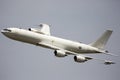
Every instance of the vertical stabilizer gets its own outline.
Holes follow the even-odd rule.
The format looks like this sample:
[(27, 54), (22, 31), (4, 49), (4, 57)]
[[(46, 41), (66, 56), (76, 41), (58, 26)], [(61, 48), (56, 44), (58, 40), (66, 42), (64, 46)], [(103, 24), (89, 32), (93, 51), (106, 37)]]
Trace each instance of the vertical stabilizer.
[(113, 31), (111, 30), (106, 30), (100, 38), (97, 38), (99, 39), (94, 42), (90, 44), (90, 45), (99, 49), (104, 49), (105, 46), (107, 42)]

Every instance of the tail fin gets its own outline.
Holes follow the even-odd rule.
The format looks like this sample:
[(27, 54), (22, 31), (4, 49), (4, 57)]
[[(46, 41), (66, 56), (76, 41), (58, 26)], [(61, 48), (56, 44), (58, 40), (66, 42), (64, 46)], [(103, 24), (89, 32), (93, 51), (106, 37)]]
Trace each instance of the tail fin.
[(97, 38), (99, 39), (94, 42), (90, 44), (90, 45), (99, 49), (104, 49), (105, 46), (107, 42), (113, 31), (111, 30), (106, 30), (103, 35), (99, 38)]

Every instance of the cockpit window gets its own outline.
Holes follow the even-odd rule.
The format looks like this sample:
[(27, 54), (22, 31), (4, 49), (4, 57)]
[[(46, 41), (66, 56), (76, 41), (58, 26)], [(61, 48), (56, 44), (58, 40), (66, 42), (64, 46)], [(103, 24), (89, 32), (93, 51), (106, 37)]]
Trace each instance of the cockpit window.
[(11, 30), (9, 29), (2, 29), (5, 31), (11, 32)]

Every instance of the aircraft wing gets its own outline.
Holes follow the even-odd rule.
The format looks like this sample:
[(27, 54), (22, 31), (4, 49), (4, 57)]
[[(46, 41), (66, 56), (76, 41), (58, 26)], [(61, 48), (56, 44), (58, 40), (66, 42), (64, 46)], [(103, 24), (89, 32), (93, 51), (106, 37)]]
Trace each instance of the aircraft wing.
[(88, 60), (92, 60), (92, 59), (96, 60), (103, 61), (105, 65), (115, 64), (115, 62), (109, 60), (105, 60), (96, 58), (93, 58), (93, 57), (80, 54), (75, 53), (67, 50), (64, 51), (68, 54), (75, 55), (79, 55), (84, 57)]
[(53, 45), (48, 44), (44, 42), (40, 42), (35, 45), (40, 46), (47, 48), (48, 48), (56, 50), (60, 50), (64, 51), (67, 55), (79, 55), (77, 53), (70, 51), (57, 47)]
[(40, 42), (35, 45), (40, 46), (47, 48), (53, 49), (55, 50), (59, 50), (61, 49), (53, 45), (48, 44), (44, 42)]
[(41, 46), (47, 48), (53, 49), (56, 50), (60, 50), (66, 53), (66, 55), (70, 55), (79, 56), (77, 55), (84, 57), (86, 58), (84, 59), (90, 60), (94, 59), (95, 60), (104, 61), (105, 66), (106, 65), (115, 64), (115, 63), (109, 60), (107, 60), (99, 59), (88, 56), (80, 54), (70, 51), (63, 49), (60, 48), (53, 45), (48, 44), (43, 42), (39, 42), (37, 45), (37, 46)]

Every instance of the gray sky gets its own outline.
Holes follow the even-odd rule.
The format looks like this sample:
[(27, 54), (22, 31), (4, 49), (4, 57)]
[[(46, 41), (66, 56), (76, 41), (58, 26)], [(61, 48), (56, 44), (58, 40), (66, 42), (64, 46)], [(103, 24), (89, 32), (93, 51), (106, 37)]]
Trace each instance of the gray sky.
[[(120, 0), (0, 0), (0, 30), (9, 27), (19, 27), (24, 28), (35, 27), (35, 25), (39, 25), (41, 23), (46, 23), (50, 25), (51, 25), (51, 31), (52, 35), (60, 37), (77, 41), (80, 41), (84, 43), (89, 43), (97, 39), (104, 31), (108, 29), (112, 29), (114, 32), (109, 41), (106, 47), (110, 52), (115, 54), (120, 55), (120, 35), (119, 37), (120, 31)], [(120, 58), (118, 57), (111, 56), (107, 55), (89, 55), (91, 56), (104, 59), (110, 59), (116, 61), (117, 64), (108, 66), (102, 64), (102, 62), (93, 60), (82, 64), (76, 63), (74, 62), (73, 57), (74, 56), (70, 56), (63, 58), (58, 58), (54, 56), (53, 51), (32, 45), (19, 42), (11, 40), (0, 34), (0, 51), (1, 49), (0, 56), (0, 80), (119, 80), (120, 78)]]

